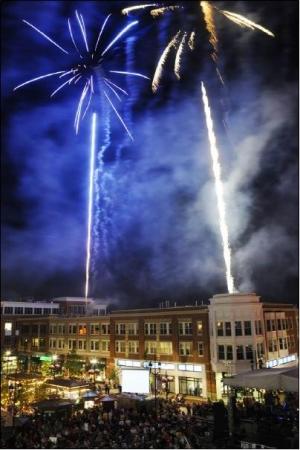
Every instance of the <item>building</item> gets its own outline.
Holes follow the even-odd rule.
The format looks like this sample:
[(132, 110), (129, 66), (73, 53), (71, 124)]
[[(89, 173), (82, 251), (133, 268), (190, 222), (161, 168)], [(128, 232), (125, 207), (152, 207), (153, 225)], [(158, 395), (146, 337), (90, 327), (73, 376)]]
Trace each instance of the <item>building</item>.
[(222, 379), (226, 376), (235, 374), (262, 366), (268, 367), (296, 363), (298, 359), (298, 310), (292, 305), (263, 303), (256, 294), (216, 294), (210, 300), (209, 305), (176, 306), (147, 309), (117, 310), (108, 313), (104, 304), (68, 297), (54, 299), (51, 311), (46, 314), (25, 314), (25, 305), (21, 315), (14, 305), (13, 314), (4, 314), (2, 318), (1, 332), (7, 345), (1, 348), (8, 351), (5, 330), (11, 329), (11, 342), (15, 342), (15, 347), (11, 347), (19, 358), (30, 357), (39, 358), (51, 354), (61, 358), (72, 352), (76, 352), (86, 363), (96, 358), (105, 368), (107, 376), (114, 370), (122, 377), (122, 368), (138, 368), (149, 367), (149, 361), (157, 369), (159, 382), (167, 382), (169, 392), (195, 395), (210, 399), (221, 398), (224, 393)]

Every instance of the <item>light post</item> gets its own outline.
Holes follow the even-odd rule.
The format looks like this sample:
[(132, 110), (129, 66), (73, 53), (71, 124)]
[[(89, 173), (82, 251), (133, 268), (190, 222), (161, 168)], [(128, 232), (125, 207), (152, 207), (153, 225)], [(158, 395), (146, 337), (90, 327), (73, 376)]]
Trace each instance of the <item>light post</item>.
[(98, 364), (98, 360), (96, 358), (92, 358), (94, 359), (90, 359), (92, 360), (90, 361), (93, 366), (93, 370), (94, 370), (93, 374), (94, 390), (96, 387), (96, 379), (95, 377), (96, 373), (95, 373), (97, 362)]
[(152, 363), (150, 360), (149, 365), (148, 364), (150, 371), (151, 374), (153, 369), (154, 379), (154, 391), (155, 409), (155, 414), (157, 417), (157, 376), (159, 373), (161, 365), (161, 363), (160, 361), (156, 362), (156, 361)]

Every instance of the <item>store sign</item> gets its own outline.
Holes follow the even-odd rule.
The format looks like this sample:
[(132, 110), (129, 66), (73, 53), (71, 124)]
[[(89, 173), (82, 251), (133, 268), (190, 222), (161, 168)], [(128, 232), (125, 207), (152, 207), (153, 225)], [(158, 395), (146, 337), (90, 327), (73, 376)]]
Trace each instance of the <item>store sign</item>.
[(124, 360), (118, 360), (117, 363), (118, 366), (133, 367), (141, 367), (141, 363), (140, 361)]
[(266, 367), (269, 368), (275, 367), (279, 365), (285, 364), (296, 360), (296, 356), (295, 354), (293, 355), (289, 355), (285, 357), (280, 358), (272, 360), (266, 362)]

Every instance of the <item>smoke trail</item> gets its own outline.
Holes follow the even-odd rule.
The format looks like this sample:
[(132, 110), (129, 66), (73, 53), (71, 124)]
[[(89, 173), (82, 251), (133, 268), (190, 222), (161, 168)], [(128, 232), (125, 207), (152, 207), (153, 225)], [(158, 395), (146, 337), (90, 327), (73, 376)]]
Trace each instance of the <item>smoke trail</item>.
[(97, 116), (94, 112), (92, 116), (91, 139), (90, 161), (89, 180), (89, 184), (88, 207), (88, 227), (87, 231), (86, 264), (86, 271), (85, 294), (85, 298), (88, 299), (89, 289), (90, 262), (91, 256), (91, 234), (92, 226), (93, 204), (93, 199), (94, 177), (95, 156), (96, 142), (96, 134)]
[(106, 207), (107, 203), (109, 203), (109, 195), (106, 187), (108, 175), (106, 173), (104, 162), (104, 154), (111, 144), (110, 137), (111, 132), (110, 125), (110, 109), (102, 95), (101, 96), (101, 120), (98, 128), (99, 132), (98, 133), (101, 137), (101, 143), (100, 148), (97, 154), (96, 162), (95, 177), (94, 213), (93, 240), (93, 255), (92, 270), (94, 281), (98, 274), (98, 264), (100, 251), (102, 256), (101, 261), (104, 262), (103, 256), (107, 258), (108, 252), (107, 220)]
[(221, 175), (221, 166), (219, 160), (219, 152), (217, 146), (210, 109), (205, 87), (203, 82), (201, 82), (202, 97), (204, 108), (209, 141), (212, 160), (212, 165), (215, 181), (215, 187), (217, 198), (217, 204), (219, 215), (219, 223), (223, 247), (223, 253), (226, 270), (226, 276), (228, 292), (231, 293), (235, 292), (234, 281), (231, 271), (231, 250), (229, 242), (228, 229), (226, 219), (226, 207), (224, 199), (223, 187)]

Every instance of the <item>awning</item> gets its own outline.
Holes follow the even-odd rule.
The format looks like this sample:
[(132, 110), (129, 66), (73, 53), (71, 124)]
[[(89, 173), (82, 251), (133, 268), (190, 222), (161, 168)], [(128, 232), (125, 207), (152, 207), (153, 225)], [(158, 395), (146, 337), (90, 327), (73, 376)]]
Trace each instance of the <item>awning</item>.
[(299, 368), (287, 368), (277, 369), (265, 369), (255, 370), (238, 374), (238, 375), (228, 378), (227, 377), (223, 379), (223, 384), (235, 387), (246, 387), (270, 390), (276, 390), (278, 389), (290, 392), (299, 392)]

